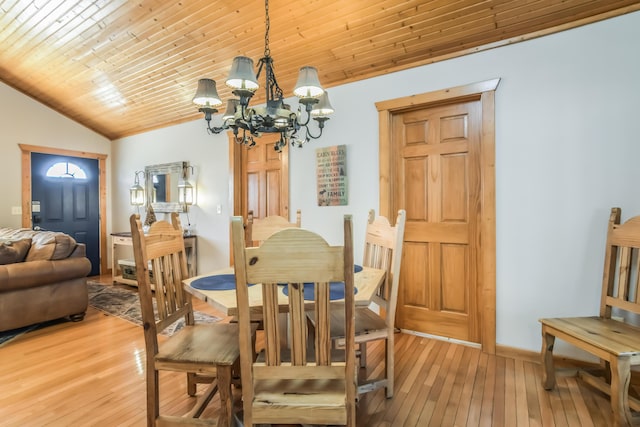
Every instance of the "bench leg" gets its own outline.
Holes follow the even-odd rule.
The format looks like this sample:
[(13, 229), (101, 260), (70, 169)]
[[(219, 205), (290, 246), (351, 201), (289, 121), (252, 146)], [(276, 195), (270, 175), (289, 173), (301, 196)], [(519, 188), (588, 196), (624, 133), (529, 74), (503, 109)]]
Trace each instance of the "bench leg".
[(542, 352), (541, 350), (543, 367), (543, 388), (546, 390), (552, 390), (556, 385), (554, 361), (553, 358), (553, 349), (555, 341), (555, 336), (546, 332), (546, 328), (542, 327)]
[(614, 426), (632, 426), (632, 421), (631, 412), (628, 403), (628, 389), (631, 377), (630, 370), (630, 358), (620, 357), (622, 358), (614, 359), (610, 362), (611, 374), (611, 403), (613, 414)]

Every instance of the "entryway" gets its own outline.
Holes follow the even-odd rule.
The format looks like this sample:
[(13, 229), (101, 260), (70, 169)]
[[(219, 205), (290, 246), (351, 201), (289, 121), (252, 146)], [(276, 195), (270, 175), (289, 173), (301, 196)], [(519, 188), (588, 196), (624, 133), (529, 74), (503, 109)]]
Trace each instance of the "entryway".
[(107, 272), (107, 258), (101, 254), (106, 254), (106, 166), (106, 155), (102, 154), (33, 146), (19, 144), (22, 154), (22, 226), (27, 228), (38, 227), (47, 230), (62, 231), (71, 235), (79, 242), (87, 244), (87, 256), (92, 264), (91, 276)]

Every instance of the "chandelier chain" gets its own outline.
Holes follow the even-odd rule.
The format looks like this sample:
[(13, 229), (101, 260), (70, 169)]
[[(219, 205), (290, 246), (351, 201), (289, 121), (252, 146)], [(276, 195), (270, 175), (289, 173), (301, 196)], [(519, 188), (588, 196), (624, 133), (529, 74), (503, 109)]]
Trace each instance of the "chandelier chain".
[(269, 39), (270, 24), (269, 11), (268, 0), (265, 0), (265, 48), (264, 55), (266, 57), (270, 57)]

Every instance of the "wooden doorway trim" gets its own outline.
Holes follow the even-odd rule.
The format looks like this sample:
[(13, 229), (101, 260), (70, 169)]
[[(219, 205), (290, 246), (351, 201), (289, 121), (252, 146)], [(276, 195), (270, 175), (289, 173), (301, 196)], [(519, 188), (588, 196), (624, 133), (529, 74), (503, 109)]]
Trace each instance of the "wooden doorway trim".
[(106, 160), (108, 156), (104, 154), (47, 147), (19, 144), (21, 151), (22, 185), (22, 218), (21, 216), (22, 227), (31, 228), (31, 154), (32, 152), (56, 155), (94, 159), (98, 159), (99, 175), (99, 212), (100, 218), (99, 222), (100, 260), (100, 270), (101, 274), (106, 274), (108, 270), (107, 255), (106, 192)]
[(376, 103), (379, 116), (379, 135), (380, 211), (381, 215), (393, 217), (391, 210), (394, 205), (394, 183), (392, 179), (394, 175), (391, 117), (395, 114), (418, 108), (425, 108), (447, 103), (474, 100), (480, 100), (482, 110), (480, 143), (481, 157), (481, 206), (480, 231), (482, 247), (479, 253), (478, 265), (480, 270), (478, 275), (480, 324), (481, 334), (480, 341), (483, 351), (489, 354), (495, 354), (496, 350), (496, 231), (495, 220), (495, 94), (500, 78), (427, 93), (389, 100)]

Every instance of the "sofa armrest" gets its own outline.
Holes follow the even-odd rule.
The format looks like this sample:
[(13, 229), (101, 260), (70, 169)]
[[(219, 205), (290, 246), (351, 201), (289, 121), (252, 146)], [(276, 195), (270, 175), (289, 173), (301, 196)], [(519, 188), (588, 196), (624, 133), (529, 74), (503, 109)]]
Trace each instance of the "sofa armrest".
[(86, 257), (86, 245), (83, 243), (77, 243), (76, 246), (72, 252), (69, 256), (70, 258), (77, 257)]
[(88, 258), (84, 257), (73, 257), (60, 260), (49, 261), (43, 260), (17, 263), (4, 265), (0, 266), (0, 293), (5, 291), (30, 288), (82, 277), (86, 277), (91, 271), (91, 264)]

